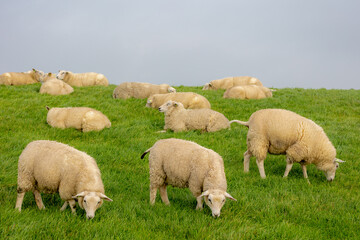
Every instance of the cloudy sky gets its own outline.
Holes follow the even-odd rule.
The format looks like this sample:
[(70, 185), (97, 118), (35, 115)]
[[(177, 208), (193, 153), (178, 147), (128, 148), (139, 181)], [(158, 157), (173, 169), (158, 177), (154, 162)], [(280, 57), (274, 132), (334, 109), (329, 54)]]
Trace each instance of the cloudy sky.
[(259, 78), (268, 87), (285, 88), (283, 87), (360, 89), (360, 1), (356, 0), (243, 0), (188, 0), (176, 1), (172, 0), (92, 1), (76, 1), (16, 0), (0, 2), (0, 73), (27, 71), (34, 67), (47, 72), (56, 72), (61, 69), (76, 72), (97, 72), (105, 74), (113, 85), (128, 81), (159, 83), (168, 83), (172, 85), (199, 86), (214, 79), (230, 76), (253, 76)]

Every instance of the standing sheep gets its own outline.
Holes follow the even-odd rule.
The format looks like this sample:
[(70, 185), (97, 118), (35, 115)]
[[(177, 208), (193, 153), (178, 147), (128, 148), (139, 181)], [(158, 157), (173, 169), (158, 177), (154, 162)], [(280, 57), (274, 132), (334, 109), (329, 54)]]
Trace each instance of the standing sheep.
[(111, 124), (110, 120), (103, 114), (101, 112), (91, 108), (83, 107), (54, 108), (49, 109), (47, 106), (47, 108), (49, 111), (47, 115), (47, 120), (48, 124), (54, 127), (65, 129), (66, 128), (74, 128), (80, 130), (84, 132), (95, 131), (99, 131), (105, 128), (105, 127), (110, 128)]
[(46, 94), (45, 93), (52, 95), (66, 95), (72, 93), (74, 90), (70, 85), (62, 81), (55, 78), (56, 79), (45, 80), (47, 81), (43, 82), (39, 92), (42, 94)]
[(133, 97), (133, 98), (144, 99), (149, 97), (154, 94), (160, 94), (176, 92), (176, 90), (172, 87), (171, 87), (167, 84), (163, 84), (157, 85), (148, 83), (130, 82), (125, 82), (123, 83), (122, 83), (114, 89), (113, 94), (113, 98), (127, 99)]
[(196, 93), (190, 92), (180, 92), (176, 93), (160, 94), (155, 94), (149, 97), (147, 101), (146, 107), (158, 108), (162, 105), (170, 100), (181, 102), (185, 108), (190, 109), (207, 108), (211, 109), (211, 106), (208, 100), (204, 97), (203, 96)]
[(230, 126), (229, 120), (222, 114), (216, 111), (209, 109), (185, 109), (182, 103), (173, 101), (168, 101), (168, 102), (159, 107), (159, 111), (165, 113), (165, 123), (164, 130), (170, 129), (175, 132), (191, 130), (197, 130), (195, 129), (203, 130), (207, 132), (214, 132), (223, 129), (229, 128)]
[(159, 188), (161, 199), (166, 205), (170, 205), (166, 189), (167, 185), (171, 185), (175, 187), (184, 188), (188, 187), (197, 200), (197, 204), (196, 209), (203, 209), (203, 197), (205, 197), (205, 202), (210, 208), (214, 217), (219, 217), (221, 209), (225, 202), (226, 198), (237, 201), (231, 195), (226, 192), (227, 188), (227, 184), (224, 169), (223, 160), (220, 155), (212, 150), (203, 147), (193, 142), (179, 139), (170, 138), (157, 141), (154, 145), (142, 154), (141, 159), (149, 152), (150, 188), (150, 203), (154, 205), (157, 192)]
[(247, 136), (247, 150), (244, 155), (244, 171), (248, 173), (249, 167), (250, 157), (255, 155), (261, 178), (265, 178), (264, 161), (268, 152), (272, 154), (286, 154), (287, 158), (287, 163), (284, 177), (288, 176), (294, 162), (300, 163), (302, 167), (304, 178), (308, 178), (306, 169), (306, 165), (313, 164), (320, 170), (324, 171), (326, 177), (328, 181), (332, 181), (335, 177), (335, 172), (339, 165), (338, 162), (344, 162), (336, 158), (336, 150), (324, 132), (322, 128), (312, 121), (288, 110), (278, 109), (263, 109), (252, 114), (248, 122), (243, 122), (235, 120), (229, 122), (236, 122), (249, 128)]
[(234, 86), (239, 86), (252, 85), (263, 86), (263, 85), (257, 78), (246, 76), (241, 76), (239, 77), (229, 77), (221, 79), (213, 80), (209, 83), (205, 84), (202, 90), (211, 90), (224, 89), (228, 89)]
[(93, 72), (81, 73), (73, 73), (69, 71), (60, 70), (56, 76), (59, 80), (62, 80), (72, 86), (80, 87), (87, 86), (92, 86), (99, 85), (108, 86), (109, 83), (107, 78), (102, 74), (97, 73)]
[(235, 86), (226, 90), (223, 96), (223, 98), (253, 99), (260, 99), (272, 97), (272, 91), (268, 88), (261, 86), (253, 85), (250, 85), (246, 86)]
[(42, 81), (45, 77), (45, 73), (42, 71), (34, 69), (31, 70), (33, 71), (23, 72), (10, 72), (4, 73), (0, 75), (0, 85), (24, 85), (38, 83)]
[(75, 199), (77, 199), (80, 207), (86, 211), (86, 218), (91, 219), (95, 216), (95, 212), (102, 204), (104, 200), (113, 201), (105, 195), (100, 172), (95, 160), (89, 155), (65, 144), (53, 141), (41, 140), (29, 143), (20, 155), (18, 165), (18, 181), (16, 207), (20, 212), (22, 204), (26, 192), (32, 191), (37, 205), (40, 210), (45, 208), (40, 194), (41, 192), (50, 193), (54, 193), (59, 192), (60, 197), (65, 202), (60, 210), (64, 211), (69, 204), (73, 213), (76, 214), (75, 204), (76, 205)]

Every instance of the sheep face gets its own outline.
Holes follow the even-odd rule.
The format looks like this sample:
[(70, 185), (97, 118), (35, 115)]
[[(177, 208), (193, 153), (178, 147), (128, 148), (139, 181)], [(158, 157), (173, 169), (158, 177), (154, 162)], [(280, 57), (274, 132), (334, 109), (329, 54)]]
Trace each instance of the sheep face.
[(210, 83), (206, 83), (203, 88), (202, 90), (208, 90), (213, 89), (213, 85)]
[(169, 87), (168, 90), (169, 93), (175, 93), (176, 91), (176, 89), (172, 87)]
[(35, 74), (35, 79), (40, 82), (43, 82), (44, 78), (45, 80), (46, 75), (43, 71), (37, 70), (33, 68), (32, 70)]
[(147, 101), (146, 106), (147, 107), (151, 108), (152, 106), (152, 104), (153, 100), (149, 98)]
[(80, 193), (73, 197), (74, 199), (78, 199), (79, 206), (85, 210), (87, 219), (93, 219), (95, 215), (95, 211), (103, 204), (103, 200), (109, 201), (113, 201), (105, 195), (101, 193), (97, 192), (89, 192), (85, 191), (85, 192)]
[(65, 79), (64, 78), (68, 73), (68, 72), (63, 70), (59, 70), (58, 74), (56, 76), (57, 79), (61, 80)]
[(183, 108), (183, 105), (181, 103), (173, 101), (172, 102), (171, 100), (167, 102), (159, 107), (159, 111), (162, 112), (166, 113), (167, 112), (172, 109), (176, 108), (180, 107), (179, 106)]
[(339, 166), (339, 163), (345, 162), (341, 160), (335, 158), (332, 163), (328, 169), (324, 170), (324, 173), (328, 181), (332, 181), (334, 180), (336, 171)]
[(205, 200), (205, 203), (208, 205), (212, 212), (212, 216), (215, 217), (219, 217), (221, 209), (225, 203), (227, 197), (228, 198), (232, 200), (237, 201), (236, 199), (226, 192), (222, 190), (215, 189), (211, 189), (202, 193), (200, 196), (201, 197), (203, 196)]

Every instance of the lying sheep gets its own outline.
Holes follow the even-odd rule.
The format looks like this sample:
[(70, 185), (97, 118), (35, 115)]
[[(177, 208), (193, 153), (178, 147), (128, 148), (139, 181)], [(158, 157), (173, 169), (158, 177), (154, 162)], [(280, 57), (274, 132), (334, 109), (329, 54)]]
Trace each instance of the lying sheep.
[(226, 90), (223, 96), (223, 98), (248, 99), (260, 99), (272, 97), (272, 91), (268, 88), (261, 86), (253, 85), (250, 85), (246, 86), (235, 86)]
[(241, 76), (239, 77), (229, 77), (221, 79), (214, 80), (209, 83), (205, 84), (202, 90), (211, 90), (224, 89), (228, 89), (234, 86), (238, 86), (253, 85), (263, 86), (263, 85), (257, 78), (246, 76)]
[(335, 177), (335, 172), (339, 165), (338, 162), (344, 162), (336, 158), (336, 150), (324, 132), (322, 128), (312, 121), (288, 110), (278, 109), (263, 109), (252, 114), (248, 122), (243, 122), (236, 120), (230, 122), (236, 122), (249, 128), (247, 136), (247, 150), (244, 155), (244, 171), (248, 173), (250, 157), (255, 155), (261, 178), (265, 178), (264, 161), (268, 152), (272, 154), (286, 154), (287, 158), (287, 163), (284, 177), (288, 176), (294, 162), (300, 163), (302, 167), (304, 178), (308, 178), (306, 169), (306, 165), (313, 164), (319, 169), (324, 172), (328, 181), (332, 181)]
[(42, 71), (34, 69), (31, 70), (33, 71), (23, 72), (10, 72), (4, 73), (0, 75), (0, 85), (24, 85), (38, 83), (42, 81), (45, 77), (45, 73)]
[(65, 144), (53, 141), (40, 140), (29, 143), (20, 155), (18, 165), (18, 181), (16, 207), (21, 212), (22, 203), (26, 192), (32, 191), (37, 205), (40, 210), (45, 208), (40, 194), (41, 192), (50, 193), (54, 193), (59, 192), (61, 199), (65, 201), (60, 211), (64, 211), (69, 204), (72, 212), (76, 215), (75, 203), (76, 198), (80, 207), (86, 211), (86, 218), (91, 219), (95, 216), (95, 212), (102, 204), (104, 200), (113, 201), (105, 195), (100, 172), (95, 160), (87, 154)]
[(42, 94), (46, 94), (45, 93), (52, 95), (66, 95), (72, 93), (74, 90), (70, 85), (62, 81), (55, 78), (55, 79), (46, 80), (42, 85), (39, 92)]
[(171, 87), (167, 84), (163, 84), (157, 85), (148, 83), (130, 82), (126, 82), (122, 83), (114, 89), (113, 94), (113, 98), (127, 99), (133, 97), (133, 98), (144, 99), (149, 97), (152, 95), (156, 94), (160, 94), (176, 92), (176, 90), (172, 87)]
[(198, 94), (191, 92), (179, 92), (179, 93), (157, 94), (155, 94), (149, 97), (147, 101), (146, 107), (158, 108), (165, 103), (170, 100), (181, 102), (185, 108), (190, 109), (207, 108), (211, 108), (211, 106), (208, 100), (204, 97)]
[(229, 128), (230, 126), (229, 120), (222, 114), (216, 111), (209, 109), (185, 109), (182, 103), (173, 101), (168, 101), (168, 102), (159, 107), (159, 111), (165, 113), (165, 122), (164, 131), (170, 129), (175, 132), (193, 130), (199, 129), (208, 132), (214, 132), (223, 129)]
[(95, 131), (99, 131), (105, 128), (105, 127), (110, 128), (111, 124), (110, 120), (103, 114), (101, 112), (91, 108), (83, 107), (54, 108), (49, 109), (47, 106), (47, 108), (49, 111), (47, 115), (47, 123), (53, 127), (62, 128), (62, 129), (69, 128), (75, 128), (84, 132)]
[(167, 185), (171, 185), (175, 187), (186, 188), (188, 187), (197, 200), (197, 204), (196, 209), (203, 209), (203, 197), (205, 197), (205, 201), (212, 211), (213, 217), (220, 217), (220, 211), (225, 202), (226, 198), (237, 201), (231, 195), (226, 192), (227, 188), (227, 184), (224, 170), (224, 166), (222, 157), (212, 150), (203, 147), (193, 142), (179, 139), (170, 138), (157, 141), (154, 145), (142, 154), (141, 159), (149, 152), (150, 186), (150, 203), (154, 205), (157, 192), (159, 188), (161, 199), (166, 205), (170, 205), (166, 189)]
[(62, 80), (72, 86), (80, 87), (85, 86), (90, 86), (99, 85), (108, 86), (109, 83), (107, 78), (102, 74), (92, 72), (84, 73), (73, 73), (69, 71), (60, 70), (56, 76), (59, 80)]

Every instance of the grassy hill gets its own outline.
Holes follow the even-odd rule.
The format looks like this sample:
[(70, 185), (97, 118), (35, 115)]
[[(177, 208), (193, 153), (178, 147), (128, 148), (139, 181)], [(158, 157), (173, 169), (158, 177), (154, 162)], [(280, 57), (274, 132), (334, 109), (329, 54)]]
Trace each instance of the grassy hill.
[[(208, 98), (214, 110), (221, 112), (229, 119), (247, 120), (254, 111), (265, 108), (285, 108), (311, 119), (322, 126), (337, 150), (337, 157), (346, 161), (338, 170), (334, 181), (329, 183), (322, 172), (311, 165), (308, 169), (310, 185), (303, 179), (300, 164), (295, 164), (287, 179), (282, 178), (286, 165), (285, 156), (268, 155), (265, 164), (267, 179), (261, 179), (254, 158), (250, 163), (250, 174), (243, 173), (243, 154), (246, 149), (247, 128), (233, 123), (232, 129), (211, 133), (196, 131), (177, 133), (158, 133), (164, 126), (164, 115), (153, 109), (145, 108), (146, 100), (138, 99), (121, 100), (112, 98), (112, 92), (115, 86), (75, 88), (75, 92), (67, 96), (39, 95), (39, 84), (25, 86), (0, 86), (0, 237), (12, 239), (49, 238), (58, 239), (66, 238), (173, 239), (195, 238), (214, 239), (350, 239), (359, 238), (360, 214), (359, 172), (360, 166), (360, 90), (345, 90), (279, 89), (271, 99), (255, 100), (231, 100), (222, 98), (223, 91), (202, 91), (200, 87), (177, 87), (177, 91), (191, 91), (199, 93)], [(29, 142), (40, 139), (53, 140), (68, 144), (87, 153), (96, 159), (101, 172), (107, 195), (115, 201), (111, 203), (107, 202), (97, 211), (94, 220), (86, 220), (84, 211), (78, 208), (77, 216), (73, 216), (69, 208), (64, 212), (60, 212), (62, 201), (58, 195), (42, 194), (46, 210), (39, 212), (31, 193), (26, 193), (21, 214), (15, 210), (18, 157)], [(171, 206), (164, 206), (158, 194), (155, 206), (149, 205), (149, 185), (148, 158), (140, 159), (141, 154), (158, 140), (172, 137), (193, 141), (218, 153), (223, 157), (228, 184), (228, 192), (239, 201), (227, 201), (222, 209), (220, 218), (214, 219), (209, 208), (205, 206), (203, 211), (195, 211), (196, 201), (188, 189), (167, 188)], [(63, 130), (52, 128), (46, 123), (46, 106), (54, 107), (87, 106), (102, 111), (112, 121), (112, 127), (99, 132), (82, 133), (74, 129)]]

